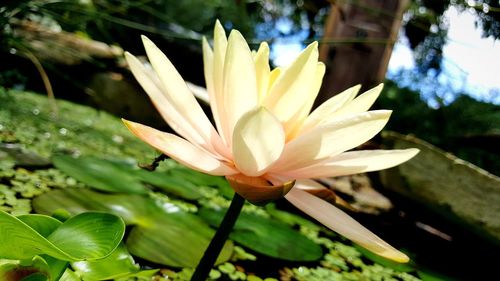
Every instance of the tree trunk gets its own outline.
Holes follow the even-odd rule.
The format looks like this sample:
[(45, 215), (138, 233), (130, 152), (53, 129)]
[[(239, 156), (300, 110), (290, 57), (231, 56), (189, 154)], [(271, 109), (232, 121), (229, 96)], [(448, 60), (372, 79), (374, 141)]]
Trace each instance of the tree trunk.
[(408, 5), (409, 0), (367, 0), (365, 1), (350, 1), (333, 4), (325, 24), (324, 36), (320, 45), (320, 59), (327, 64), (327, 70), (323, 82), (322, 88), (316, 102), (319, 104), (336, 94), (349, 87), (358, 84), (362, 84), (365, 90), (383, 81), (386, 72), (392, 49), (402, 22), (402, 16)]

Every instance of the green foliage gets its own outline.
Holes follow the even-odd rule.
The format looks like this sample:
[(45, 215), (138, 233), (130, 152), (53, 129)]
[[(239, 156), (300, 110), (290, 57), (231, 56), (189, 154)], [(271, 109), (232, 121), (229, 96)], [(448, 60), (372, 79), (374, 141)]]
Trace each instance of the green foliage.
[[(10, 231), (3, 231), (0, 235), (0, 258), (12, 260), (0, 266), (0, 277), (4, 280), (14, 281), (21, 280), (50, 280), (57, 281), (63, 273), (70, 262), (86, 260), (98, 265), (100, 260), (112, 254), (118, 246), (124, 234), (125, 225), (122, 219), (114, 215), (103, 213), (90, 212), (82, 213), (63, 222), (57, 220), (51, 217), (42, 215), (24, 215), (17, 218), (4, 212), (0, 211), (0, 226)], [(120, 274), (133, 272), (128, 268), (117, 268)], [(98, 274), (103, 270), (97, 268), (93, 274)]]
[[(230, 238), (242, 245), (256, 252), (276, 258), (293, 261), (314, 261), (320, 259), (323, 253), (319, 246), (299, 233), (293, 230), (285, 224), (275, 220), (258, 216), (253, 214), (242, 213), (237, 220), (233, 230), (230, 235)], [(226, 210), (214, 210), (204, 208), (199, 211), (199, 215), (213, 226), (218, 227), (224, 215)]]
[(11, 231), (0, 234), (0, 257), (8, 259), (22, 260), (31, 258), (38, 255), (45, 254), (66, 261), (91, 260), (103, 258), (110, 254), (117, 246), (124, 234), (125, 226), (122, 220), (118, 217), (110, 214), (100, 213), (83, 213), (71, 218), (65, 222), (61, 223), (54, 219), (38, 215), (26, 215), (18, 219), (4, 212), (0, 212), (0, 224)]
[(392, 130), (406, 134), (413, 134), (433, 144), (489, 171), (498, 174), (500, 170), (500, 163), (497, 161), (495, 151), (500, 130), (500, 107), (492, 104), (480, 102), (464, 95), (459, 96), (454, 102), (448, 105), (443, 105), (437, 109), (430, 108), (420, 98), (418, 93), (405, 88), (399, 88), (389, 81), (377, 103), (378, 107), (393, 110), (398, 113), (393, 115), (385, 129)]
[(53, 157), (54, 166), (76, 179), (96, 189), (108, 192), (119, 192), (145, 194), (150, 190), (143, 184), (145, 183), (153, 185), (170, 194), (189, 200), (199, 199), (202, 195), (199, 190), (195, 185), (175, 177), (170, 176), (164, 172), (152, 172), (141, 169), (134, 163), (129, 163), (121, 161), (116, 161), (101, 159), (89, 156), (76, 158), (64, 155), (61, 155)]
[[(171, 265), (155, 274), (155, 280), (188, 280), (193, 271), (185, 266), (194, 266), (214, 231), (196, 215), (197, 208), (225, 208), (233, 192), (223, 178), (205, 175), (185, 168), (170, 160), (161, 163), (158, 172), (142, 171), (133, 166), (131, 158), (145, 162), (154, 158), (157, 154), (130, 135), (116, 118), (89, 108), (65, 102), (59, 102), (60, 112), (58, 119), (50, 116), (45, 97), (14, 91), (0, 95), (2, 103), (0, 110), (0, 143), (16, 144), (21, 149), (12, 154), (0, 152), (0, 208), (22, 214), (31, 212), (32, 198), (35, 211), (47, 214), (57, 213), (56, 217), (63, 221), (69, 217), (61, 208), (75, 214), (90, 210), (110, 212), (121, 217), (131, 227), (124, 243), (132, 255), (161, 264)], [(394, 278), (410, 280), (408, 276), (416, 272), (403, 273), (369, 261), (347, 241), (310, 221), (270, 206), (266, 210), (252, 205), (244, 205), (244, 216), (252, 220), (247, 232), (267, 233), (259, 226), (254, 226), (261, 220), (272, 218), (299, 229), (301, 233), (326, 251), (317, 262), (306, 265), (310, 273), (319, 271), (333, 275), (340, 275), (346, 280), (364, 280), (365, 276), (370, 276), (371, 280), (390, 280)], [(19, 166), (15, 153), (35, 154), (49, 160), (53, 154), (60, 154), (65, 152), (77, 155), (124, 159), (120, 162), (98, 159), (105, 165), (117, 163), (119, 168), (108, 176), (119, 177), (123, 173), (139, 173), (140, 182), (149, 187), (149, 191), (144, 194), (111, 193), (105, 194), (89, 190), (86, 185), (56, 168), (26, 164)], [(86, 263), (84, 267), (78, 262), (70, 263), (71, 269), (64, 271), (60, 281), (80, 281), (86, 274), (88, 281), (94, 277), (117, 278), (128, 281), (151, 280), (150, 271), (140, 272), (130, 255), (124, 256), (115, 253), (102, 260), (103, 264)], [(246, 268), (246, 264), (257, 267), (261, 266), (262, 256), (256, 252), (246, 253), (250, 248), (233, 247), (229, 245), (220, 260), (221, 264), (215, 268), (210, 276), (214, 280), (237, 280), (244, 275), (250, 280), (277, 280), (253, 275), (258, 273)], [(179, 194), (157, 186), (164, 176), (170, 186), (189, 190), (194, 187), (202, 196), (198, 199), (192, 199), (188, 202), (173, 199), (171, 195), (182, 198)], [(31, 268), (36, 264), (38, 272), (49, 272), (50, 268), (59, 268), (58, 275), (63, 271), (46, 255), (34, 262), (16, 263), (14, 267), (27, 266)], [(43, 225), (55, 220), (49, 218), (45, 224), (29, 223), (41, 233), (50, 233)], [(306, 280), (312, 275), (302, 275), (290, 269), (291, 278)], [(53, 146), (63, 140), (67, 149), (59, 149)], [(277, 268), (270, 276), (277, 277), (282, 268)], [(67, 157), (70, 166), (79, 160)], [(66, 135), (60, 134), (60, 128), (67, 128)], [(30, 220), (31, 216), (20, 216), (24, 220)], [(84, 272), (84, 268), (92, 268), (92, 272)], [(147, 181), (141, 178), (155, 175)], [(120, 275), (119, 270), (131, 271)], [(231, 272), (229, 263), (237, 270)], [(34, 115), (33, 109), (38, 109), (38, 115)], [(49, 133), (51, 137), (45, 138), (44, 133)], [(296, 245), (294, 240), (287, 247)], [(124, 258), (113, 260), (116, 255)], [(226, 198), (220, 194), (223, 189)], [(274, 235), (268, 233), (266, 239)], [(291, 262), (290, 266), (299, 267)]]
[(0, 88), (0, 142), (20, 144), (20, 150), (29, 146), (29, 150), (45, 158), (50, 158), (53, 154), (64, 153), (69, 153), (76, 156), (81, 155), (105, 155), (109, 157), (132, 158), (138, 161), (147, 161), (155, 157), (156, 153), (138, 139), (129, 133), (121, 121), (107, 113), (83, 106), (76, 106), (69, 102), (61, 100), (56, 101), (59, 112), (57, 117), (52, 114), (50, 102), (46, 97), (30, 93)]
[[(60, 208), (65, 209), (74, 214), (90, 210), (110, 212), (123, 218), (127, 225), (134, 225), (126, 239), (126, 244), (130, 252), (134, 255), (153, 262), (176, 267), (195, 267), (214, 233), (199, 217), (181, 210), (178, 206), (149, 198), (145, 196), (129, 194), (102, 194), (86, 189), (69, 189), (67, 190), (56, 190), (37, 197), (33, 202), (35, 210), (40, 213), (51, 213)], [(232, 243), (228, 242), (220, 256), (220, 262), (229, 260), (232, 252)]]

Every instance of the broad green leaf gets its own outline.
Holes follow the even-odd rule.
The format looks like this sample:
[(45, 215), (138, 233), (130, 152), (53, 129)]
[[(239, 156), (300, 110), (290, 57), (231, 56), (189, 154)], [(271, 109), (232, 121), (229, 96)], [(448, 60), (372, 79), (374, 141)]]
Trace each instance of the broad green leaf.
[(81, 281), (81, 278), (73, 271), (67, 268), (61, 277), (59, 281)]
[[(51, 231), (56, 224), (55, 219), (48, 219), (42, 216), (23, 216), (22, 219), (28, 222), (36, 228), (42, 230), (43, 234), (52, 233), (46, 238), (21, 220), (0, 210), (0, 224), (4, 230), (0, 232), (0, 258), (19, 260), (25, 260), (30, 259), (38, 255), (46, 254), (60, 260), (71, 261), (86, 259), (97, 259), (102, 258), (110, 254), (118, 244), (123, 236), (125, 227), (123, 221), (118, 217), (110, 214), (98, 213), (84, 213), (71, 218), (56, 228), (55, 230)], [(49, 227), (43, 227), (42, 224), (48, 222)]]
[(91, 260), (103, 258), (112, 253), (122, 240), (125, 230), (125, 225), (122, 219), (118, 216), (106, 213), (86, 212), (77, 215), (67, 220), (51, 234), (47, 239), (60, 249), (69, 253), (78, 260)]
[[(242, 245), (261, 254), (276, 258), (293, 261), (314, 261), (320, 258), (323, 254), (321, 247), (301, 234), (295, 231), (285, 224), (275, 220), (248, 213), (241, 213), (237, 221), (234, 228), (230, 235), (230, 238)], [(205, 208), (199, 211), (200, 216), (212, 225), (217, 227), (220, 223), (226, 210), (217, 211)]]
[(124, 276), (139, 272), (139, 265), (135, 264), (134, 260), (127, 250), (124, 244), (121, 244), (112, 254), (105, 258), (95, 261), (85, 261), (73, 262), (71, 265), (78, 275), (82, 276), (82, 280), (104, 280), (120, 278)]
[[(122, 217), (128, 225), (134, 225), (131, 230), (126, 240), (126, 244), (131, 254), (156, 263), (177, 267), (195, 267), (215, 232), (205, 222), (195, 215), (183, 211), (175, 205), (156, 201), (148, 197), (131, 194), (102, 194), (86, 189), (68, 189), (66, 190), (54, 190), (38, 197), (32, 202), (36, 212), (49, 214), (58, 209), (63, 208), (72, 213), (78, 213), (90, 210), (110, 212)], [(228, 260), (232, 252), (232, 243), (228, 242), (222, 252), (219, 261), (223, 262)]]
[(67, 268), (69, 264), (69, 262), (61, 260), (45, 255), (42, 256), (46, 262), (48, 266), (48, 272), (51, 280), (59, 280)]
[(36, 214), (29, 214), (27, 215), (21, 215), (16, 217), (26, 224), (37, 232), (41, 235), (46, 238), (56, 229), (63, 223), (52, 217)]

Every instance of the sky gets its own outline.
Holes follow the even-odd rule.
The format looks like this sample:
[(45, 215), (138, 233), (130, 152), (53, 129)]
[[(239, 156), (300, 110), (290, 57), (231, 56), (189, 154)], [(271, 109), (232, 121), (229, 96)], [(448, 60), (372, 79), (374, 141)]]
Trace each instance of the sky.
[[(500, 42), (496, 42), (491, 38), (481, 38), (481, 30), (475, 28), (473, 11), (467, 11), (460, 12), (452, 6), (445, 14), (449, 22), (448, 41), (443, 50), (444, 55), (442, 72), (439, 78), (440, 82), (450, 85), (455, 91), (464, 92), (479, 100), (500, 104)], [(414, 68), (413, 54), (409, 47), (407, 40), (404, 36), (399, 36), (399, 40), (394, 47), (387, 74), (389, 78), (401, 69), (410, 69)], [(278, 42), (273, 44), (271, 56), (277, 66), (289, 64), (300, 52), (305, 46), (292, 41)], [(453, 99), (454, 95), (450, 95), (449, 102)], [(492, 91), (497, 88), (496, 92)]]
[[(444, 58), (443, 63), (442, 80), (446, 80), (458, 90), (462, 89), (476, 99), (500, 104), (500, 96), (492, 94), (492, 89), (500, 89), (500, 42), (496, 42), (491, 38), (481, 38), (481, 30), (475, 28), (473, 12), (469, 11), (460, 12), (452, 6), (445, 14), (449, 22), (448, 41), (443, 50), (443, 54)], [(402, 68), (411, 69), (414, 65), (412, 53), (404, 36), (400, 36), (399, 42), (395, 45), (389, 64), (388, 76)]]

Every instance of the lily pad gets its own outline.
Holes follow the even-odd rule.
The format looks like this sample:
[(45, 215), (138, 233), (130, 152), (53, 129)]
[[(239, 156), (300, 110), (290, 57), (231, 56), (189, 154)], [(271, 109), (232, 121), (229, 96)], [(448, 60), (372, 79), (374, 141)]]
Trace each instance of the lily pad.
[(178, 177), (174, 177), (164, 172), (152, 172), (143, 170), (132, 164), (124, 162), (102, 159), (88, 156), (76, 158), (64, 155), (53, 156), (54, 165), (59, 169), (76, 179), (96, 189), (108, 192), (119, 192), (139, 194), (146, 194), (149, 190), (144, 184), (146, 183), (157, 187), (166, 192), (183, 198), (189, 200), (195, 200), (203, 196), (198, 190), (197, 186), (190, 182)]
[[(195, 215), (183, 211), (175, 205), (162, 203), (147, 197), (133, 194), (103, 194), (85, 189), (70, 189), (66, 190), (55, 190), (40, 196), (33, 201), (36, 212), (49, 214), (62, 207), (72, 213), (78, 213), (88, 210), (107, 211), (122, 217), (128, 225), (134, 225), (126, 240), (126, 244), (131, 254), (156, 263), (177, 267), (192, 267), (196, 266), (214, 233), (212, 229), (201, 219)], [(230, 258), (233, 246), (231, 242), (227, 242), (217, 262), (224, 262)]]
[[(292, 261), (315, 261), (322, 257), (323, 253), (321, 247), (309, 239), (282, 222), (248, 213), (241, 213), (230, 235), (230, 238), (242, 245), (254, 251), (264, 255), (280, 259)], [(218, 227), (225, 213), (225, 210), (216, 210), (204, 208), (199, 211), (200, 216), (213, 226)]]
[(189, 182), (196, 186), (206, 186), (217, 187), (222, 195), (227, 199), (231, 199), (234, 195), (234, 191), (231, 187), (228, 182), (224, 177), (218, 176), (214, 176), (202, 173), (185, 167), (180, 165), (170, 160), (168, 164), (170, 167), (167, 172), (169, 176), (176, 178), (181, 179), (186, 182)]
[(113, 162), (93, 157), (83, 157), (75, 158), (65, 155), (53, 156), (53, 164), (60, 170), (78, 180), (94, 188), (105, 191), (112, 192), (122, 192), (142, 194), (147, 193), (148, 189), (136, 179), (135, 175), (126, 172), (126, 164), (122, 163)]

